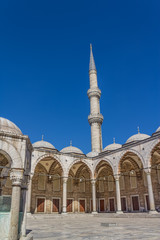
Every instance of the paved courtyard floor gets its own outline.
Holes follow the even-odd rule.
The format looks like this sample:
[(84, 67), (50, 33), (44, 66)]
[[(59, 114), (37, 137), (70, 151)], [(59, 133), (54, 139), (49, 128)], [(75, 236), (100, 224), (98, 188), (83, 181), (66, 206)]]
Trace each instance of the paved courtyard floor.
[(143, 239), (156, 240), (160, 240), (160, 218), (150, 218), (140, 215), (134, 215), (129, 218), (115, 218), (115, 215), (103, 214), (94, 215), (90, 214), (83, 214), (53, 215), (37, 215), (39, 214), (27, 217), (27, 232), (33, 235), (33, 239), (38, 240), (62, 240), (66, 239), (75, 240), (83, 240), (81, 239), (90, 240), (97, 240), (95, 239), (104, 240), (117, 240), (121, 239), (125, 240), (132, 239), (136, 240)]

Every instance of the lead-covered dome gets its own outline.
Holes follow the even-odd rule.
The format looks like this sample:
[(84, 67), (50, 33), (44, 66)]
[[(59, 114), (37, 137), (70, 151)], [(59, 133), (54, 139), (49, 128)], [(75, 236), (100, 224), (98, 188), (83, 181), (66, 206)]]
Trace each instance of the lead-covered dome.
[(46, 141), (42, 140), (40, 141), (38, 141), (32, 144), (34, 148), (44, 148), (55, 149), (55, 147), (50, 143)]
[(158, 132), (160, 131), (160, 127), (157, 127), (159, 128), (155, 131)]
[(139, 132), (139, 133), (132, 136), (126, 141), (126, 143), (130, 143), (130, 142), (143, 140), (149, 138), (150, 136), (146, 134), (143, 134)]
[(93, 157), (98, 156), (98, 152), (90, 151), (92, 152), (90, 152), (87, 154), (85, 155), (88, 157)]
[(69, 146), (64, 148), (59, 152), (66, 153), (74, 153), (83, 154), (83, 152), (78, 148), (73, 146)]
[(12, 122), (7, 119), (0, 117), (0, 131), (13, 134), (22, 135), (23, 135), (20, 129)]
[(122, 147), (122, 145), (117, 143), (113, 143), (105, 147), (103, 151), (108, 151), (115, 150)]

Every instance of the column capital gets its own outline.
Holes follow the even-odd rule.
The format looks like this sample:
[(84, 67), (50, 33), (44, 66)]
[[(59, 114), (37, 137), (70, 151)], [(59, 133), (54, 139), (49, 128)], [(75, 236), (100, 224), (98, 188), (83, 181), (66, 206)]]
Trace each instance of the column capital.
[(95, 185), (97, 180), (95, 179), (91, 179), (91, 184), (94, 185)]
[(120, 175), (121, 174), (117, 174), (115, 175), (114, 176), (115, 180), (118, 181), (119, 181)]
[(22, 169), (12, 169), (10, 174), (10, 178), (12, 181), (12, 185), (15, 186), (21, 186), (23, 178), (23, 174), (24, 170)]
[(67, 183), (68, 179), (68, 177), (64, 176), (63, 179), (63, 183)]
[(151, 167), (147, 168), (144, 169), (144, 170), (147, 175), (150, 175), (151, 173)]

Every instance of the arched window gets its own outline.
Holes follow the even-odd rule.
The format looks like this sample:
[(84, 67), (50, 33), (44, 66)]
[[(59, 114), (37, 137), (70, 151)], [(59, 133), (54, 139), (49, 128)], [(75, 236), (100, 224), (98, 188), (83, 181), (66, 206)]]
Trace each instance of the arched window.
[(46, 176), (42, 173), (41, 172), (38, 176), (38, 190), (45, 190), (46, 186)]
[(114, 176), (110, 175), (108, 177), (108, 191), (113, 191), (114, 181), (113, 177)]
[(120, 176), (120, 189), (123, 190), (125, 189), (125, 185), (124, 176)]
[(103, 178), (100, 178), (98, 182), (99, 186), (99, 192), (104, 192), (104, 183)]
[(160, 163), (157, 167), (158, 180), (159, 185), (160, 183)]
[(72, 187), (73, 185), (73, 181), (72, 176), (70, 176), (68, 177), (67, 186), (67, 190), (68, 192), (72, 192), (73, 191)]
[(131, 172), (130, 170), (130, 182), (131, 188), (137, 188), (137, 178), (136, 173), (133, 169)]
[(54, 176), (53, 174), (53, 191), (60, 191), (60, 178), (59, 174), (55, 174)]
[(144, 170), (143, 173), (144, 186), (147, 187), (147, 176)]
[(85, 192), (85, 178), (84, 177), (80, 177), (79, 188), (80, 192)]

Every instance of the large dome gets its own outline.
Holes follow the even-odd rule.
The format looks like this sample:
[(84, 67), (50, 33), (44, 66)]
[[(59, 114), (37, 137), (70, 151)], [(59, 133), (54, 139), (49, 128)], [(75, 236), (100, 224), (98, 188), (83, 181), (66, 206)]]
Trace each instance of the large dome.
[(158, 132), (160, 131), (160, 127), (157, 127), (159, 128), (155, 131)]
[(20, 135), (23, 135), (20, 129), (12, 122), (7, 119), (0, 117), (0, 131), (4, 132), (9, 133)]
[(122, 145), (121, 144), (113, 143), (105, 147), (103, 151), (107, 151), (108, 149), (108, 151), (115, 150), (122, 147)]
[(136, 134), (130, 137), (126, 142), (126, 143), (130, 143), (130, 142), (143, 140), (149, 138), (150, 136), (146, 134), (139, 133), (137, 134)]
[(50, 143), (46, 141), (40, 140), (42, 141), (38, 141), (32, 144), (34, 148), (46, 148), (55, 149), (55, 147)]
[(90, 151), (92, 152), (90, 152), (87, 154), (85, 155), (88, 157), (93, 157), (98, 156), (98, 152)]
[(66, 153), (74, 153), (83, 154), (83, 152), (78, 148), (73, 146), (69, 146), (64, 148), (59, 152)]

